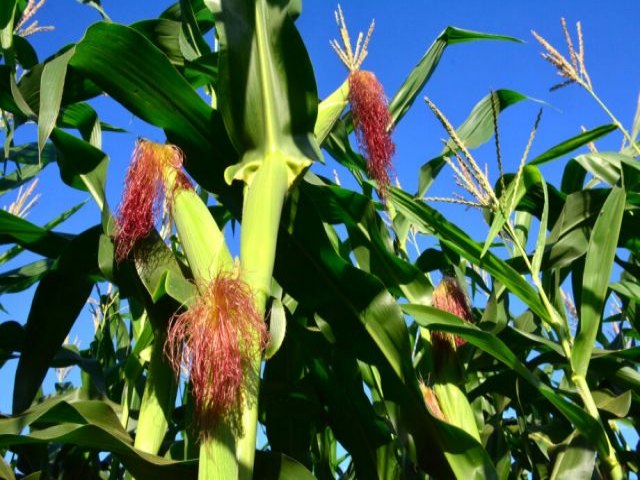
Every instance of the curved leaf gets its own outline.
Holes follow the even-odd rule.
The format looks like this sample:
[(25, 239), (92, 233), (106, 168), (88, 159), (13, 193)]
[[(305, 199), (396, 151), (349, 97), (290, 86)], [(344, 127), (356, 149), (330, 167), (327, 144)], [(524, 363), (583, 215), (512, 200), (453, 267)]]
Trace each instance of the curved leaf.
[(598, 139), (617, 129), (617, 126), (612, 124), (606, 124), (581, 133), (569, 139), (564, 141), (532, 159), (529, 163), (531, 165), (539, 165), (558, 158)]
[[(57, 397), (54, 402), (46, 402), (36, 406), (20, 415), (6, 419), (0, 419), (0, 446), (4, 447), (21, 445), (57, 443), (80, 445), (84, 447), (116, 453), (130, 472), (138, 478), (153, 478), (171, 480), (178, 478), (196, 478), (195, 461), (175, 462), (134, 449), (131, 438), (122, 427), (119, 420), (111, 408), (106, 403), (97, 401), (81, 401), (67, 402)], [(36, 425), (43, 421), (44, 428), (31, 430), (28, 434), (18, 435), (25, 426)]]
[[(269, 153), (277, 152), (279, 157), (303, 163), (319, 159), (321, 155), (313, 134), (317, 113), (317, 92), (312, 65), (301, 37), (288, 13), (288, 2), (277, 2), (268, 0), (248, 1), (235, 1), (223, 0), (218, 4), (214, 4), (214, 13), (220, 44), (220, 63), (221, 75), (219, 81), (219, 105), (228, 132), (236, 148), (242, 155), (241, 163), (225, 174), (228, 182), (233, 178), (247, 179), (253, 169)], [(249, 170), (245, 172), (243, 166), (247, 166)]]
[(20, 413), (30, 406), (45, 376), (51, 360), (63, 343), (92, 290), (95, 281), (90, 276), (97, 274), (97, 254), (100, 229), (94, 226), (72, 240), (53, 266), (40, 282), (35, 293), (25, 328), (25, 344), (17, 367), (13, 391), (13, 413)]
[(517, 38), (501, 35), (497, 35), (471, 31), (449, 26), (440, 34), (408, 76), (390, 102), (389, 106), (392, 118), (392, 124), (396, 125), (409, 109), (430, 77), (437, 66), (447, 46), (470, 41), (486, 39), (495, 40), (503, 40), (521, 42)]

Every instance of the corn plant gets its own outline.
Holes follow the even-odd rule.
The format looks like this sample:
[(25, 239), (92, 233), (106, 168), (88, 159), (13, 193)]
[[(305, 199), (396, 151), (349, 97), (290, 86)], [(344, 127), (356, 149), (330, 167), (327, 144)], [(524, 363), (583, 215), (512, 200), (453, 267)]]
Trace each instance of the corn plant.
[[(539, 114), (516, 171), (506, 172), (500, 145), (502, 111), (530, 98), (509, 88), (488, 92), (456, 128), (434, 98), (416, 101), (450, 45), (479, 40), (518, 41), (512, 37), (447, 27), (426, 50), (397, 92), (388, 94), (366, 62), (375, 28), (354, 36), (348, 27), (348, 12), (336, 5), (337, 37), (330, 44), (348, 71), (329, 97), (319, 98), (312, 64), (296, 24), (302, 5), (294, 0), (181, 0), (157, 17), (128, 25), (112, 23), (99, 2), (89, 2), (105, 19), (90, 26), (82, 38), (41, 62), (26, 37), (45, 30), (32, 20), (42, 2), (5, 0), (0, 7), (0, 103), (4, 143), (1, 195), (20, 189), (16, 200), (0, 212), (1, 263), (22, 262), (0, 273), (1, 294), (35, 289), (27, 318), (0, 323), (0, 365), (17, 362), (14, 384), (1, 390), (12, 397), (12, 411), (0, 415), (0, 478), (170, 479), (621, 478), (638, 473), (637, 439), (640, 380), (638, 368), (639, 232), (638, 228), (640, 111), (627, 130), (597, 94), (587, 71), (581, 27), (575, 40), (564, 22), (567, 56), (536, 33), (542, 52), (568, 84), (584, 89), (611, 121), (541, 150), (534, 138), (545, 122)], [(102, 149), (102, 131), (123, 131), (102, 121), (90, 100), (103, 94), (155, 128), (160, 142), (139, 138), (127, 170), (108, 180), (124, 184), (123, 197), (111, 206), (106, 196), (108, 153)], [(395, 180), (393, 131), (410, 108), (430, 109), (443, 126), (444, 146), (434, 137), (434, 157), (418, 169), (418, 192), (405, 192)], [(86, 192), (101, 212), (81, 234), (61, 233), (59, 226), (84, 206), (84, 202), (38, 226), (25, 218), (38, 199), (32, 195), (39, 175), (48, 164), (58, 164), (61, 185)], [(481, 241), (438, 211), (443, 201), (480, 212), (488, 226)], [(88, 311), (94, 324), (94, 339), (85, 347), (68, 339), (74, 323)], [(490, 140), (495, 142), (494, 181), (473, 152)], [(447, 198), (428, 196), (433, 182), (452, 175), (460, 189)], [(564, 169), (560, 186), (547, 182), (538, 166), (553, 161)], [(594, 141), (616, 133), (624, 138), (620, 152), (598, 151)], [(351, 176), (352, 189), (322, 175), (322, 162)], [(37, 139), (17, 144), (15, 132), (30, 123), (37, 125)], [(42, 389), (49, 369), (56, 371), (55, 392)], [(239, 249), (235, 253), (229, 223), (240, 236)], [(69, 368), (81, 371), (79, 382), (68, 381)]]

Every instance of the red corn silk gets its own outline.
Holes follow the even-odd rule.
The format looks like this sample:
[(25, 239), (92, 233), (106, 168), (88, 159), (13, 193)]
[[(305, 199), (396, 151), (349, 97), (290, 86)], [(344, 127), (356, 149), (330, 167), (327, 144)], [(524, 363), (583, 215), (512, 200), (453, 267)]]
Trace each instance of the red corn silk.
[(192, 387), (195, 415), (201, 434), (206, 436), (222, 418), (229, 418), (232, 424), (242, 409), (243, 387), (247, 387), (245, 378), (253, 367), (252, 358), (265, 348), (267, 336), (266, 326), (254, 303), (254, 297), (249, 286), (234, 273), (221, 273), (211, 281), (193, 306), (172, 320), (165, 345), (165, 353), (177, 374), (182, 368), (188, 372)]
[(191, 188), (190, 182), (181, 171), (183, 160), (181, 151), (176, 146), (159, 144), (145, 140), (139, 140), (134, 150), (131, 162), (126, 175), (124, 191), (116, 220), (116, 259), (119, 263), (127, 257), (138, 241), (149, 235), (161, 213), (162, 201), (165, 195), (165, 177), (171, 169), (176, 172), (175, 188)]
[[(453, 278), (446, 277), (442, 281), (435, 289), (432, 296), (432, 306), (456, 316), (467, 322), (472, 322), (473, 317), (465, 294)], [(432, 337), (434, 348), (445, 348), (454, 350), (466, 342), (460, 337), (446, 332), (434, 331), (432, 333)]]
[(392, 120), (383, 87), (372, 72), (359, 70), (352, 70), (349, 76), (349, 100), (355, 129), (360, 149), (364, 152), (367, 163), (368, 174), (378, 183), (378, 193), (384, 202), (388, 192), (393, 165), (392, 160), (395, 150), (395, 146), (388, 130)]

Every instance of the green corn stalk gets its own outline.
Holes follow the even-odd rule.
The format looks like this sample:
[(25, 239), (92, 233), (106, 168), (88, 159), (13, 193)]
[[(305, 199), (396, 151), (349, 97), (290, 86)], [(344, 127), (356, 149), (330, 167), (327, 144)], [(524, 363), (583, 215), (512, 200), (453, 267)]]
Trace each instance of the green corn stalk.
[(175, 398), (176, 388), (174, 374), (164, 355), (163, 349), (164, 335), (157, 333), (152, 348), (151, 357), (137, 425), (134, 447), (140, 450), (154, 455), (158, 453), (168, 426)]
[[(320, 158), (318, 143), (314, 135), (318, 106), (313, 70), (303, 43), (289, 14), (288, 5), (264, 0), (247, 0), (222, 4), (211, 2), (220, 44), (220, 79), (218, 87), (218, 105), (231, 139), (242, 160), (225, 171), (225, 179), (229, 184), (236, 179), (245, 183), (240, 253), (241, 276), (254, 292), (257, 309), (264, 315), (270, 291), (281, 211), (289, 189), (311, 162)], [(242, 413), (242, 434), (237, 440), (237, 456), (240, 467), (240, 478), (252, 479), (256, 442), (258, 406), (257, 388), (260, 377), (245, 379), (252, 388), (245, 388), (246, 403)], [(326, 133), (343, 108), (344, 90), (336, 94), (338, 105), (321, 122), (319, 131)], [(260, 367), (261, 357), (256, 354), (253, 367)]]

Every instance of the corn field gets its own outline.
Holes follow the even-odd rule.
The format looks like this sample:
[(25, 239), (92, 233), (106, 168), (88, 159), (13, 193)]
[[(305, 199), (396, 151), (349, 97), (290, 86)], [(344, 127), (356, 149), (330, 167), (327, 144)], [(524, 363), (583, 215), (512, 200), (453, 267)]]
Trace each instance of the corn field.
[[(375, 25), (349, 25), (353, 5), (336, 6), (335, 18), (314, 20), (337, 25), (330, 47), (344, 68), (344, 81), (320, 99), (316, 71), (296, 23), (303, 12), (300, 0), (180, 0), (157, 17), (125, 25), (112, 21), (99, 1), (81, 1), (102, 16), (78, 39), (42, 61), (29, 39), (49, 33), (37, 21), (41, 0), (2, 0), (0, 7), (0, 105), (3, 148), (0, 294), (25, 295), (24, 316), (0, 322), (0, 369), (16, 368), (0, 390), (13, 410), (0, 413), (0, 479), (278, 479), (610, 479), (637, 478), (639, 469), (640, 327), (640, 110), (626, 126), (598, 94), (589, 73), (581, 24), (559, 23), (564, 44), (548, 42), (549, 32), (533, 32), (532, 38), (562, 88), (582, 90), (583, 100), (598, 107), (607, 123), (580, 131), (558, 143), (532, 146), (544, 125), (542, 104), (516, 167), (502, 160), (503, 110), (534, 99), (511, 89), (495, 89), (467, 108), (468, 117), (457, 126), (425, 86), (452, 45), (481, 41), (487, 45), (520, 41), (506, 33), (485, 33), (448, 26), (434, 38), (396, 92), (386, 90), (366, 59), (375, 49)], [(410, 109), (425, 109), (442, 129), (433, 136), (434, 157), (418, 164), (418, 190), (403, 190), (396, 176), (394, 132)], [(124, 135), (124, 127), (101, 121), (103, 102), (115, 103), (155, 131), (154, 139), (139, 136), (126, 169), (108, 173), (109, 152), (102, 144), (102, 134)], [(29, 210), (50, 200), (38, 193), (38, 180), (47, 166), (57, 172), (57, 188), (81, 191), (87, 200), (65, 211), (48, 210), (49, 222), (30, 222)], [(82, 233), (66, 233), (64, 222), (83, 214), (88, 200), (98, 211)], [(91, 317), (94, 329), (89, 344), (70, 339), (75, 324)], [(432, 185), (454, 178), (455, 190), (448, 196), (432, 195)], [(107, 201), (106, 182), (124, 185), (121, 199)], [(562, 172), (556, 185), (543, 177), (543, 164)], [(597, 141), (617, 137), (618, 150), (599, 150)], [(491, 177), (477, 149), (492, 148)], [(475, 214), (485, 222), (481, 232), (463, 220)], [(55, 374), (54, 389), (43, 386)]]

